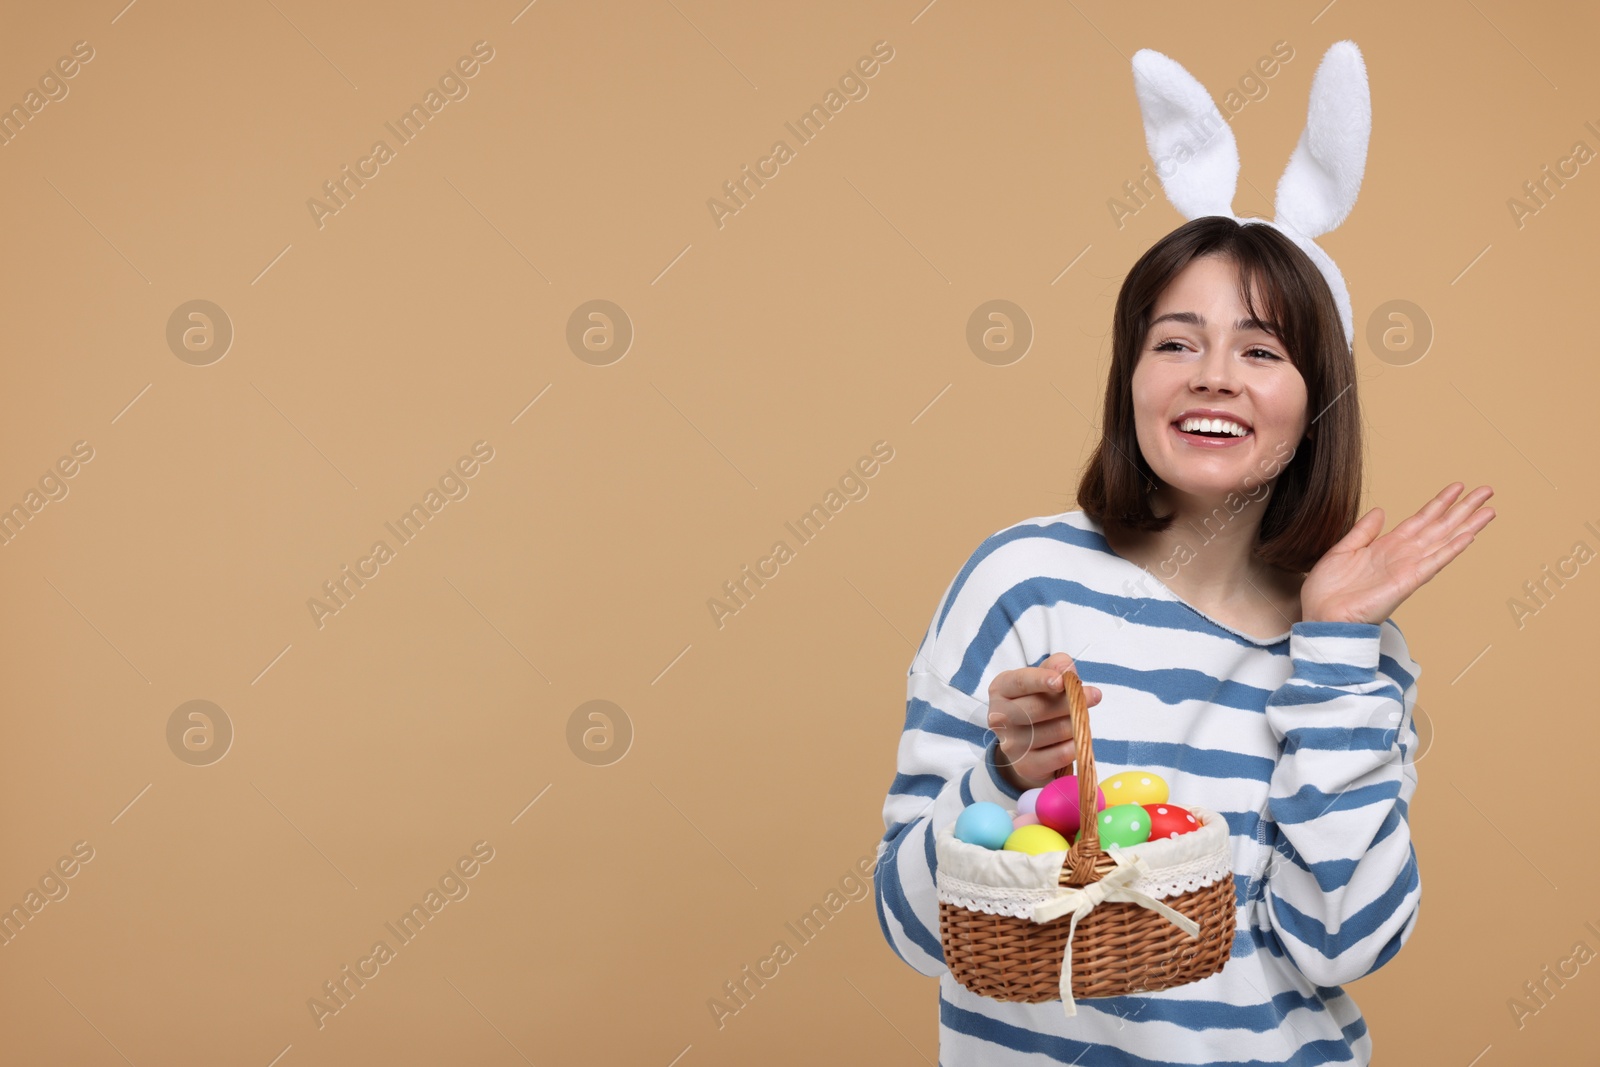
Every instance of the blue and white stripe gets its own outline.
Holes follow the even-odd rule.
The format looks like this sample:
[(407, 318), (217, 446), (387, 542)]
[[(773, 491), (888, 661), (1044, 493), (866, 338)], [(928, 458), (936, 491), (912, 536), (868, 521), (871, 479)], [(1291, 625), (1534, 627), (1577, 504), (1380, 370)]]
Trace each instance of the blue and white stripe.
[[(885, 828), (875, 878), (878, 916), (885, 938), (901, 959), (922, 974), (940, 977), (940, 1067), (1033, 1065), (1368, 1064), (1372, 1047), (1360, 1010), (1340, 987), (1386, 964), (1411, 934), (1418, 912), (1420, 879), (1407, 816), (1416, 784), (1413, 714), (1419, 671), (1396, 624), (1303, 622), (1268, 640), (1240, 633), (1192, 608), (1146, 570), (1112, 553), (1093, 519), (1074, 511), (1020, 522), (984, 540), (949, 585), (908, 672), (906, 720), (883, 813)], [(1059, 650), (1073, 655), (1079, 676), (1104, 694), (1090, 714), (1098, 773), (1151, 769), (1169, 781), (1173, 802), (1199, 804), (1225, 816), (1234, 851), (1237, 931), (1231, 959), (1219, 975), (1162, 992), (1078, 1001), (1078, 1016), (1068, 1019), (1058, 1003), (1007, 1004), (972, 994), (949, 976), (939, 943), (932, 831), (978, 799), (1013, 806), (1018, 794), (997, 774), (993, 733), (987, 729), (987, 686), (1001, 671), (1037, 664)]]

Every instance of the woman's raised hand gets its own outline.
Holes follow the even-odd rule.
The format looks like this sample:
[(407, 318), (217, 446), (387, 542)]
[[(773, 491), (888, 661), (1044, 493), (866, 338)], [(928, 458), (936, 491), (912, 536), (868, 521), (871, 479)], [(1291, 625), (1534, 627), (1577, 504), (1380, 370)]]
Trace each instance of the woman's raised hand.
[[(1054, 772), (1070, 764), (1075, 759), (1075, 741), (1061, 675), (1075, 666), (1070, 655), (1056, 652), (1036, 667), (1017, 668), (999, 673), (991, 683), (988, 725), (999, 737), (999, 768), (1008, 781), (1020, 791), (1044, 786), (1056, 776)], [(1095, 706), (1103, 695), (1096, 686), (1083, 685), (1086, 707)]]
[(1493, 493), (1492, 487), (1482, 486), (1457, 501), (1464, 485), (1454, 481), (1415, 514), (1381, 536), (1384, 515), (1381, 508), (1372, 508), (1319, 561), (1307, 575), (1300, 591), (1304, 620), (1381, 623), (1407, 598), (1464, 550), (1495, 516), (1493, 508), (1480, 507)]

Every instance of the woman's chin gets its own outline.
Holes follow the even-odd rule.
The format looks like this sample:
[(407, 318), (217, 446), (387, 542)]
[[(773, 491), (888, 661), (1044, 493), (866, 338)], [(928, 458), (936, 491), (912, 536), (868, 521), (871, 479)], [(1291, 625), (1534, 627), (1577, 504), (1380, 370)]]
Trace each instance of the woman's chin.
[[(1218, 471), (1216, 477), (1186, 477), (1172, 478), (1163, 476), (1163, 481), (1171, 492), (1193, 501), (1210, 502), (1220, 505), (1226, 503), (1231, 497), (1256, 499), (1262, 495), (1264, 479), (1259, 476), (1249, 477), (1249, 470), (1241, 473)], [(1234, 500), (1234, 507), (1240, 506), (1240, 501)]]

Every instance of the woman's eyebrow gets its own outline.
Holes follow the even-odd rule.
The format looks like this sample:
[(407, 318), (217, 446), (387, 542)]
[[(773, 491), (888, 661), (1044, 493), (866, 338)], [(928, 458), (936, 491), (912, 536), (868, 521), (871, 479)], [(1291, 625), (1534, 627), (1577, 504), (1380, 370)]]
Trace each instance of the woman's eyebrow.
[[(1152, 327), (1164, 321), (1172, 320), (1200, 327), (1206, 327), (1206, 320), (1196, 313), (1188, 311), (1170, 312), (1153, 319), (1150, 324)], [(1278, 332), (1274, 323), (1247, 317), (1236, 321), (1235, 326), (1236, 331), (1258, 330), (1275, 336)]]

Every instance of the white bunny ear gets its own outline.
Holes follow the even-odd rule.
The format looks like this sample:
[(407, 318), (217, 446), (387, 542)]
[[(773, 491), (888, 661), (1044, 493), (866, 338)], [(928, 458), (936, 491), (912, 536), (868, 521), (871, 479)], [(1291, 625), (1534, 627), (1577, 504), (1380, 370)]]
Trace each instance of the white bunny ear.
[(1187, 220), (1212, 214), (1233, 217), (1232, 207), (1239, 171), (1239, 156), (1233, 132), (1204, 87), (1182, 66), (1168, 56), (1150, 49), (1140, 49), (1132, 58), (1136, 94), (1140, 104), (1148, 148), (1169, 201)]
[(1314, 77), (1310, 93), (1306, 126), (1277, 185), (1274, 218), (1310, 239), (1332, 230), (1342, 223), (1354, 205), (1364, 172), (1372, 123), (1369, 83), (1363, 57), (1354, 42), (1346, 39), (1328, 47)]

